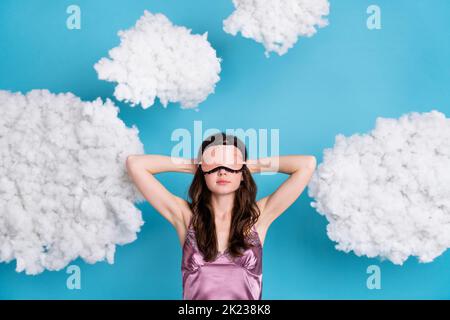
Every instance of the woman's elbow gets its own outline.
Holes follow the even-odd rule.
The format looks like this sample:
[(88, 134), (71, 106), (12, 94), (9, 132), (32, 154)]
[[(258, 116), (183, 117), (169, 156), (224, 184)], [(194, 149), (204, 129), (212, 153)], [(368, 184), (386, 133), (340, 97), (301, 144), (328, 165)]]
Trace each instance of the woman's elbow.
[(126, 159), (126, 164), (128, 167), (129, 163), (130, 165), (133, 159), (134, 155), (128, 155)]
[(317, 165), (317, 161), (315, 156), (312, 155), (308, 156), (308, 158), (307, 167), (313, 171), (314, 171)]
[(126, 163), (125, 164), (128, 171), (129, 172), (131, 171), (132, 167), (134, 167), (136, 163), (136, 161), (137, 155), (128, 155), (126, 159)]

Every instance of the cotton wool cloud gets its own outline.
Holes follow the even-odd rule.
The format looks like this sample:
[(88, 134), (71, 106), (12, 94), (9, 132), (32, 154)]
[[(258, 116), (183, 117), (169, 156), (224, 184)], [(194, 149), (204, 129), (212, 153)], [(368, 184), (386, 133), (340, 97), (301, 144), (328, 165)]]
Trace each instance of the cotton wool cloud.
[(224, 31), (234, 36), (239, 32), (246, 38), (250, 38), (264, 45), (265, 49), (265, 55), (269, 57), (270, 52), (275, 52), (280, 56), (285, 54), (297, 41), (299, 37), (310, 37), (314, 35), (319, 27), (324, 27), (328, 25), (328, 20), (324, 17), (329, 14), (329, 10), (330, 6), (328, 0), (233, 0), (235, 11), (227, 18), (223, 22), (223, 27)]
[(389, 259), (393, 264), (401, 265), (411, 256), (417, 257), (419, 262), (426, 263), (431, 262), (450, 247), (450, 119), (435, 110), (427, 113), (412, 112), (397, 119), (377, 117), (375, 129), (366, 134), (357, 134), (347, 137), (340, 134), (336, 136), (334, 147), (324, 150), (322, 163), (318, 166), (309, 184), (309, 195), (316, 200), (310, 204), (322, 215), (328, 219), (327, 232), (330, 239), (337, 242), (336, 249), (346, 252), (353, 251), (357, 256), (378, 257), (382, 260)]
[(162, 14), (153, 14), (145, 9), (143, 15), (131, 29), (119, 31), (120, 45), (109, 51), (109, 58), (103, 57), (93, 66), (98, 74), (99, 79), (117, 83), (115, 88), (114, 95), (118, 100), (127, 102), (134, 106), (140, 104), (144, 110), (152, 106), (157, 97), (165, 108), (169, 102), (180, 103), (182, 109), (195, 108), (215, 91), (215, 85), (220, 79), (221, 59), (216, 56), (216, 52), (207, 39), (207, 32), (202, 35), (192, 34), (190, 29), (172, 24), (170, 20)]
[(143, 154), (143, 146), (138, 137), (138, 130), (134, 125), (129, 129), (118, 117), (118, 109), (108, 98), (104, 104), (100, 98), (92, 102), (84, 102), (70, 93), (53, 94), (46, 90), (33, 90), (25, 94), (0, 90), (0, 262), (10, 262), (16, 259), (16, 271), (32, 275), (38, 274), (46, 270), (60, 270), (79, 257), (90, 264), (104, 260), (113, 264), (116, 245), (123, 245), (134, 241), (143, 223), (141, 213), (133, 203), (145, 200), (131, 181), (126, 171), (126, 157), (130, 154)]

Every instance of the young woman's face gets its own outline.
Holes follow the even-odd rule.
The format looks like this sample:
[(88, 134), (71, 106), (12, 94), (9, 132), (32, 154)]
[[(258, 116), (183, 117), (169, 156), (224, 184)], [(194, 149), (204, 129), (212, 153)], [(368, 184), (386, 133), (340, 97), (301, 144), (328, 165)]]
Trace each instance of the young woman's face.
[[(210, 191), (214, 193), (225, 194), (236, 191), (240, 186), (243, 176), (242, 171), (236, 172), (232, 172), (220, 167), (221, 165), (231, 169), (238, 170), (242, 167), (243, 163), (245, 163), (242, 152), (236, 147), (232, 145), (217, 145), (209, 147), (205, 150), (202, 156), (202, 160), (201, 169), (205, 172), (211, 172), (204, 174), (205, 181)], [(215, 171), (212, 169), (218, 169), (219, 169)]]

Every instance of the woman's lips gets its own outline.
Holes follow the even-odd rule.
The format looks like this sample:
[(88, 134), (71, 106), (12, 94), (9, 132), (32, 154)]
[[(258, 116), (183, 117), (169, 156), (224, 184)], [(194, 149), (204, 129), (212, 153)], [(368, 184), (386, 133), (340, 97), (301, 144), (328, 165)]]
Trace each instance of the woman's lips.
[(218, 183), (216, 184), (224, 185), (229, 183), (231, 182), (227, 181), (220, 180), (216, 182)]

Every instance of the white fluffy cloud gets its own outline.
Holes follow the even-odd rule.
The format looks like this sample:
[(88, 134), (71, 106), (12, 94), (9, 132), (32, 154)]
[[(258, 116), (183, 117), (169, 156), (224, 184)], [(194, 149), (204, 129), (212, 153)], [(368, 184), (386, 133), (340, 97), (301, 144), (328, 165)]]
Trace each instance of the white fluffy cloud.
[(153, 105), (155, 98), (159, 98), (165, 108), (169, 102), (179, 102), (182, 108), (194, 108), (208, 97), (215, 89), (215, 85), (220, 79), (219, 74), (221, 70), (221, 59), (216, 56), (216, 52), (211, 46), (207, 39), (207, 33), (200, 35), (191, 34), (191, 30), (181, 26), (173, 25), (164, 14), (153, 14), (145, 10), (143, 15), (131, 29), (117, 32), (121, 40), (120, 46), (114, 48), (109, 51), (110, 58), (102, 58), (94, 67), (100, 79), (118, 83), (115, 89), (114, 95), (118, 100), (130, 102), (132, 106), (139, 104), (145, 109)]
[(427, 113), (411, 113), (402, 116), (398, 119), (378, 118), (375, 129), (367, 134), (349, 136), (337, 135), (333, 149), (325, 149), (323, 161), (318, 167), (309, 184), (309, 195), (316, 199), (311, 205), (328, 220), (327, 232), (330, 239), (337, 242), (336, 248), (346, 252), (354, 251), (358, 256), (379, 257), (400, 265), (411, 256), (417, 256), (420, 262), (431, 262), (450, 247), (450, 120), (443, 114), (435, 110)]
[(323, 17), (329, 14), (329, 4), (327, 0), (232, 0), (236, 9), (227, 19), (223, 21), (223, 27), (224, 31), (235, 36), (239, 31), (244, 37), (253, 39), (258, 42), (263, 44), (265, 48), (265, 55), (269, 57), (269, 52), (273, 51), (281, 55), (285, 54), (297, 41), (299, 36), (305, 37), (309, 37), (315, 34), (317, 30), (316, 28), (328, 25), (328, 21)]
[(118, 109), (108, 98), (105, 104), (100, 99), (85, 103), (71, 93), (53, 94), (46, 90), (34, 90), (24, 94), (0, 90), (0, 262), (9, 262), (16, 259), (16, 272), (24, 271), (28, 274), (38, 274), (45, 270), (60, 270), (79, 256), (89, 263), (105, 260), (113, 264), (116, 244), (125, 244), (134, 241), (143, 223), (140, 211), (134, 206), (134, 202), (145, 200), (129, 179), (125, 165), (127, 154), (143, 154), (143, 147), (138, 137), (138, 129), (134, 126), (129, 128), (117, 117)]

